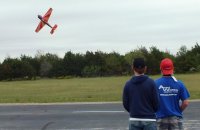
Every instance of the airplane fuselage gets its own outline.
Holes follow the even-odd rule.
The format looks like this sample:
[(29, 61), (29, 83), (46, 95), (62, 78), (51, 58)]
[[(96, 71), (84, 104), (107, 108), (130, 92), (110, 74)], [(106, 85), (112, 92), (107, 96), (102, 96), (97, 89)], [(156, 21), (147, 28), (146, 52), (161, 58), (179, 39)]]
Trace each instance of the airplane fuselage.
[(51, 28), (53, 27), (49, 24), (49, 23), (44, 21), (42, 16), (40, 15), (38, 15), (38, 17), (40, 20)]

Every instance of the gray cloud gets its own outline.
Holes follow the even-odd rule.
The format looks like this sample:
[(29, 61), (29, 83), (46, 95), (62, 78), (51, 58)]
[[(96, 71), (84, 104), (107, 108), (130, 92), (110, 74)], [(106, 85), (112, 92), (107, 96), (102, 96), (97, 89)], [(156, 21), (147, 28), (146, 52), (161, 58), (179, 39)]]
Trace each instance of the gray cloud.
[[(149, 1), (143, 0), (128, 0), (124, 1), (120, 0), (64, 0), (54, 1), (42, 0), (44, 1), (36, 0), (32, 1), (28, 0), (20, 0), (16, 1), (9, 0), (1, 2), (0, 15), (1, 13), (0, 21), (2, 26), (1, 29), (0, 42), (1, 48), (0, 55), (0, 59), (4, 59), (6, 55), (14, 56), (18, 56), (24, 53), (28, 55), (34, 55), (37, 50), (44, 50), (44, 52), (51, 52), (56, 53), (62, 56), (67, 51), (79, 52), (83, 53), (88, 50), (93, 51), (99, 50), (108, 52), (112, 51), (116, 51), (123, 54), (136, 48), (141, 45), (146, 47), (155, 46), (163, 50), (168, 49), (171, 53), (176, 53), (181, 46), (184, 45), (190, 47), (199, 41), (200, 27), (199, 25), (200, 21), (199, 15), (200, 11), (199, 7), (200, 1), (192, 0), (185, 0), (167, 1), (153, 0)], [(39, 14), (44, 14), (47, 10), (51, 6), (54, 10), (49, 21), (52, 25), (56, 23), (58, 24), (58, 28), (53, 36), (49, 34), (51, 28), (45, 27), (37, 34), (34, 31), (39, 21), (36, 16)]]

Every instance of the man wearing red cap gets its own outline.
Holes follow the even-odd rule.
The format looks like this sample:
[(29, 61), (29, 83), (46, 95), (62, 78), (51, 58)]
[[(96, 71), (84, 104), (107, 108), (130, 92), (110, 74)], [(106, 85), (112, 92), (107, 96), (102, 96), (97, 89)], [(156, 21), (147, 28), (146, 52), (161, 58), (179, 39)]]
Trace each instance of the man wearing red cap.
[(182, 115), (182, 113), (184, 110), (188, 105), (189, 104), (188, 99), (190, 96), (188, 91), (184, 84), (180, 81), (176, 79), (173, 75), (174, 71), (174, 66), (172, 60), (168, 58), (166, 58), (161, 61), (160, 66), (162, 77), (156, 80), (155, 80), (157, 88), (159, 93), (160, 101), (160, 107), (156, 114), (157, 118), (157, 124), (158, 130), (183, 130)]

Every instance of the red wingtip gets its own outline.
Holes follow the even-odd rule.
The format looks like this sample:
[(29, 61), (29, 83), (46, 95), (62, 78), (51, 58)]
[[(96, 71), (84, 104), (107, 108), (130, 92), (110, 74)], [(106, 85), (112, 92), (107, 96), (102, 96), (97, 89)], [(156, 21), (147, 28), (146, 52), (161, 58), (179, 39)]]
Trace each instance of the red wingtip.
[(52, 28), (51, 32), (49, 33), (53, 34), (57, 27), (57, 24), (55, 24)]

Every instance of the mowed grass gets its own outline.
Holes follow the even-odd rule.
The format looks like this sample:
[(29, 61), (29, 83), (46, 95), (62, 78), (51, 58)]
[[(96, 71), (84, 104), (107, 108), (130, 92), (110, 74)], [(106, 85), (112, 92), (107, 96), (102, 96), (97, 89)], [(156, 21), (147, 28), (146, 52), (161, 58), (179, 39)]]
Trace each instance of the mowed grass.
[[(120, 77), (113, 77), (91, 78), (84, 78), (62, 79), (44, 79), (32, 81), (22, 81), (0, 82), (0, 103), (39, 103), (62, 102), (96, 102), (121, 101), (123, 88), (126, 81), (132, 77), (130, 76), (124, 76)], [(184, 82), (188, 89), (191, 95), (191, 99), (200, 99), (200, 74), (185, 74), (183, 75), (174, 75), (176, 77)], [(151, 78), (156, 79), (161, 75), (157, 76), (150, 76)]]
[(57, 102), (82, 102), (111, 101), (120, 101), (121, 99), (122, 90), (124, 82), (129, 78), (127, 77), (109, 77), (105, 78), (85, 78), (63, 79), (44, 79), (33, 81), (18, 81), (4, 82), (0, 82), (0, 102), (3, 103), (21, 103), (34, 102), (38, 103)]
[(188, 89), (190, 93), (191, 98), (189, 99), (200, 99), (200, 74), (188, 74), (186, 75), (178, 75), (176, 76), (178, 80), (179, 79), (183, 82), (184, 82), (185, 85)]

